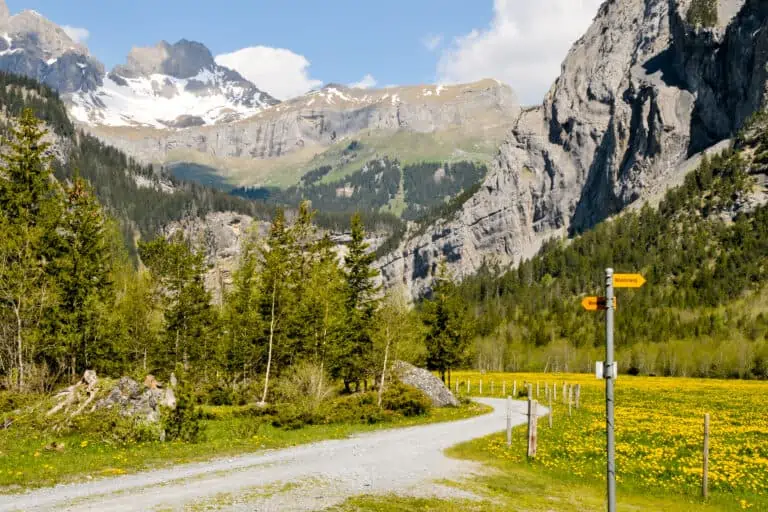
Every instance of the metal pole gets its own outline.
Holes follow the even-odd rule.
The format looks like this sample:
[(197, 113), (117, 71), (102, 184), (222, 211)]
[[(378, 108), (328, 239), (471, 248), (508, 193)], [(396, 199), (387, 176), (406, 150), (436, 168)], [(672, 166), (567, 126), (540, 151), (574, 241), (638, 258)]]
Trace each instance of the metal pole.
[(606, 358), (604, 376), (606, 380), (606, 422), (607, 444), (607, 486), (608, 512), (616, 512), (616, 485), (615, 478), (616, 474), (615, 453), (614, 410), (614, 341), (613, 337), (614, 327), (614, 303), (613, 268), (606, 268)]

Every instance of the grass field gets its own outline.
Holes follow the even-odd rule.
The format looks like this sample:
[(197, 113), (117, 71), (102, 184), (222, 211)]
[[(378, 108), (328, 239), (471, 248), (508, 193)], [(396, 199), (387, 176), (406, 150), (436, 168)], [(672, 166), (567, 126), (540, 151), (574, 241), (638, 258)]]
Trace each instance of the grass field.
[[(50, 433), (35, 432), (23, 428), (0, 430), (0, 492), (17, 492), (21, 489), (123, 474), (173, 464), (206, 460), (212, 458), (258, 451), (263, 449), (288, 447), (320, 440), (344, 438), (352, 434), (379, 429), (454, 420), (485, 413), (489, 408), (476, 404), (470, 404), (459, 408), (433, 409), (425, 416), (404, 418), (400, 417), (389, 422), (370, 425), (360, 424), (313, 425), (295, 430), (287, 430), (256, 422), (250, 417), (233, 415), (235, 407), (205, 407), (211, 419), (205, 420), (205, 440), (193, 444), (180, 442), (125, 444), (102, 442), (78, 435), (56, 436)], [(46, 449), (54, 442), (65, 447), (61, 450)]]
[[(768, 510), (768, 382), (727, 381), (674, 378), (622, 377), (616, 383), (617, 491), (619, 510)], [(527, 461), (525, 426), (514, 429), (512, 448), (507, 448), (505, 435), (501, 433), (462, 444), (449, 450), (449, 456), (479, 461), (496, 470), (482, 476), (454, 484), (481, 497), (480, 501), (455, 503), (430, 498), (362, 497), (350, 500), (338, 510), (396, 511), (403, 510), (444, 510), (458, 506), (465, 510), (581, 511), (603, 509), (605, 496), (605, 452), (604, 383), (589, 375), (559, 374), (482, 374), (475, 372), (454, 372), (453, 381), (459, 380), (460, 394), (467, 394), (466, 383), (471, 382), (470, 395), (479, 396), (482, 379), (482, 396), (502, 396), (502, 387), (511, 395), (516, 380), (518, 392), (524, 396), (524, 382), (531, 382), (534, 396), (539, 382), (539, 401), (547, 406), (546, 389), (557, 385), (557, 399), (553, 401), (553, 428), (549, 429), (547, 417), (539, 420), (537, 458)], [(711, 414), (709, 483), (710, 497), (706, 501), (701, 498), (703, 419), (705, 413)], [(563, 400), (562, 387), (564, 382), (581, 385), (580, 409), (573, 407), (571, 417)]]

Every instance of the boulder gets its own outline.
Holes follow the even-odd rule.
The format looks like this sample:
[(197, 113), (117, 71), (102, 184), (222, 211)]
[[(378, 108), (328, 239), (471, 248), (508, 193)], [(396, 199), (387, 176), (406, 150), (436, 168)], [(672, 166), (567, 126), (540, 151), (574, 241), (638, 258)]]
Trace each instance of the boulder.
[(174, 391), (170, 388), (163, 389), (158, 381), (152, 376), (148, 374), (143, 387), (129, 377), (122, 377), (103, 400), (97, 401), (94, 410), (117, 408), (120, 415), (139, 417), (148, 422), (157, 422), (160, 418), (160, 407), (176, 408), (176, 401)]
[(458, 406), (459, 402), (449, 389), (444, 385), (442, 381), (427, 370), (419, 368), (409, 363), (402, 361), (396, 361), (393, 365), (392, 370), (393, 374), (403, 383), (417, 388), (430, 398), (433, 406), (437, 407)]

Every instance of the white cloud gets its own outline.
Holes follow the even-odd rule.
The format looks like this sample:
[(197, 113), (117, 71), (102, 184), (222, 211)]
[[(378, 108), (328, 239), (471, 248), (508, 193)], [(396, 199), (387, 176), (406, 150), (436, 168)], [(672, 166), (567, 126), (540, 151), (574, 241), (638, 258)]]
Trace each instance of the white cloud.
[(434, 51), (439, 47), (442, 42), (443, 38), (442, 34), (436, 34), (438, 35), (431, 34), (427, 34), (422, 40), (422, 44), (430, 51)]
[(88, 29), (66, 25), (64, 25), (61, 27), (67, 35), (74, 41), (78, 43), (85, 43), (89, 37), (90, 33)]
[(603, 0), (494, 0), (494, 16), (490, 27), (477, 29), (457, 38), (451, 48), (443, 51), (437, 66), (438, 81), (447, 83), (466, 82), (487, 78), (497, 78), (509, 84), (514, 88), (523, 104), (533, 104), (540, 103), (544, 95), (560, 72), (560, 66), (569, 48), (588, 28)]
[(242, 49), (231, 53), (219, 55), (215, 58), (217, 63), (235, 70), (262, 90), (281, 100), (287, 99), (301, 95), (321, 85), (322, 81), (310, 77), (309, 70), (310, 62), (302, 55), (297, 54), (287, 49), (261, 46), (255, 46)]
[(368, 89), (376, 86), (377, 80), (370, 74), (366, 74), (360, 81), (348, 85), (350, 86), (348, 87), (364, 89)]

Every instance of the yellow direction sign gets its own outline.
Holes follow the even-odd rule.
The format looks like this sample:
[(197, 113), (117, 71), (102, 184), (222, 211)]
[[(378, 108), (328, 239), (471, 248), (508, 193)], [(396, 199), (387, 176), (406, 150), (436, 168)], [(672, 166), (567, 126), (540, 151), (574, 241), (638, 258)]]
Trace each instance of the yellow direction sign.
[[(594, 311), (603, 310), (607, 309), (607, 301), (605, 297), (590, 296), (583, 299), (581, 304), (584, 309), (588, 311)], [(614, 296), (613, 301), (614, 310), (616, 308), (617, 304), (616, 298)]]
[(639, 288), (643, 286), (646, 282), (645, 278), (639, 274), (614, 274), (613, 279), (613, 283), (614, 287), (619, 288)]

